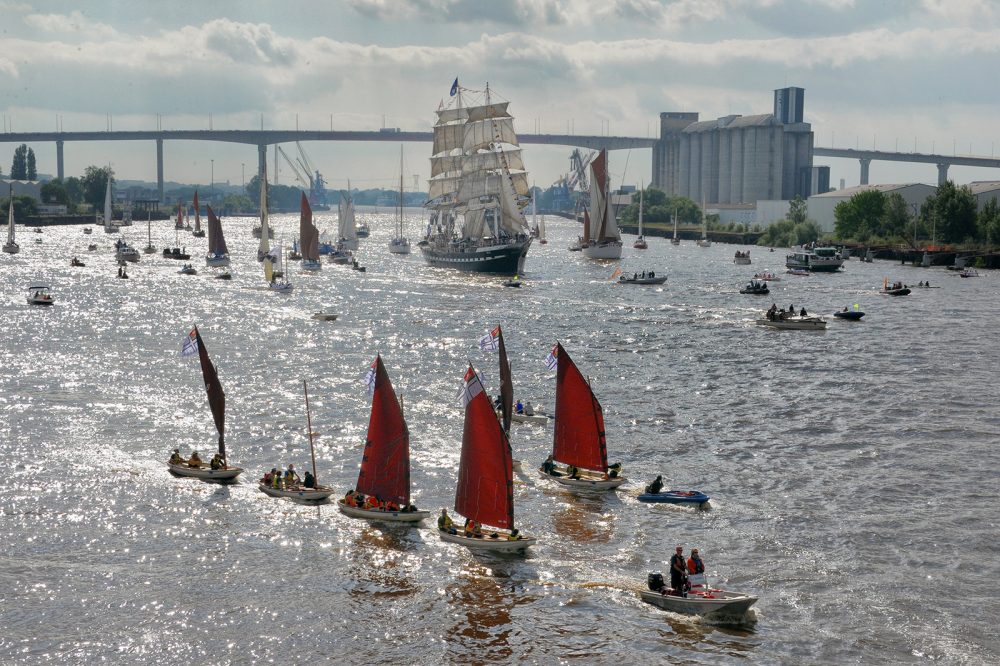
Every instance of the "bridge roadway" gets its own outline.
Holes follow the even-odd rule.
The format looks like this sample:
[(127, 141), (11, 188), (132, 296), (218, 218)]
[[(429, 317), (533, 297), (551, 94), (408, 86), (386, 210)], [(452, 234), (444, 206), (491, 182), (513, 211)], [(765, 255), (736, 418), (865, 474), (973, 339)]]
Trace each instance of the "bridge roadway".
[[(266, 150), (268, 145), (301, 141), (332, 141), (433, 142), (433, 133), (426, 132), (339, 131), (305, 130), (136, 130), (132, 131), (59, 132), (34, 132), (0, 133), (0, 143), (22, 143), (55, 142), (57, 151), (57, 177), (64, 178), (64, 143), (68, 141), (134, 141), (151, 140), (156, 142), (158, 191), (162, 202), (163, 196), (163, 144), (164, 140), (216, 141), (256, 145), (258, 149), (258, 174), (262, 173), (266, 158)], [(937, 164), (939, 184), (946, 181), (949, 165), (1000, 168), (1000, 159), (984, 157), (813, 147), (813, 156), (858, 159), (861, 167), (860, 184), (868, 184), (870, 162), (875, 160)], [(610, 150), (652, 148), (659, 139), (648, 138), (559, 134), (521, 134), (519, 140), (525, 144), (557, 145)]]

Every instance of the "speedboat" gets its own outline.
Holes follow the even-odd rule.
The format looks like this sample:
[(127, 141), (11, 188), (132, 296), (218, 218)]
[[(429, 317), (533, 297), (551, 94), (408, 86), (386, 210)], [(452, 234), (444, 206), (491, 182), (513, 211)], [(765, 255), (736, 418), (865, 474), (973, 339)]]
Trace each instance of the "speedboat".
[(962, 279), (963, 278), (979, 277), (978, 271), (974, 268), (966, 268), (960, 272), (959, 275)]
[(231, 280), (232, 278), (231, 272), (227, 270), (223, 270), (215, 275), (213, 279), (226, 280)]
[(648, 589), (640, 592), (643, 601), (664, 610), (689, 615), (707, 616), (713, 619), (732, 618), (738, 621), (742, 619), (757, 600), (755, 596), (704, 586), (693, 587), (685, 597), (666, 587), (663, 583), (663, 576), (659, 573), (650, 573), (647, 579)]
[(53, 305), (55, 301), (54, 297), (51, 293), (50, 286), (43, 284), (31, 284), (28, 288), (26, 300), (29, 305), (40, 305), (44, 306)]
[(327, 312), (323, 312), (322, 311), (313, 313), (312, 319), (322, 321), (335, 321), (339, 315), (335, 313)]
[(753, 280), (744, 287), (740, 289), (740, 294), (764, 295), (769, 294), (769, 288), (766, 282), (760, 282)]
[(619, 284), (625, 284), (648, 285), (659, 285), (664, 284), (667, 280), (667, 276), (656, 276), (654, 272), (647, 273), (631, 276), (623, 275), (619, 277)]
[(197, 270), (193, 266), (189, 264), (185, 264), (178, 272), (179, 274), (186, 275), (197, 275)]
[(772, 319), (766, 317), (756, 320), (756, 325), (767, 326), (779, 329), (804, 330), (825, 330), (827, 326), (827, 321), (819, 317), (811, 316), (795, 316), (782, 318), (777, 316)]
[(834, 312), (833, 316), (841, 319), (853, 321), (858, 321), (863, 317), (865, 313), (857, 309), (853, 310), (849, 310), (846, 308), (841, 311)]
[(700, 506), (708, 502), (710, 498), (708, 495), (699, 491), (662, 490), (656, 493), (645, 492), (637, 497), (638, 501), (646, 503), (696, 504)]

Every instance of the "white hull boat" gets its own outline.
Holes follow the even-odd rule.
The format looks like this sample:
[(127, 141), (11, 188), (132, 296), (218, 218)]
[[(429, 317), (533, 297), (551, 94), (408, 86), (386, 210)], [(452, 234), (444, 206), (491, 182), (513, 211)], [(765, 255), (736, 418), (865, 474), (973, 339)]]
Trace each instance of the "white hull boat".
[(186, 463), (182, 464), (176, 464), (168, 463), (169, 471), (173, 474), (177, 476), (187, 477), (213, 481), (228, 481), (235, 480), (244, 470), (243, 468), (233, 467), (225, 467), (221, 469), (214, 470), (207, 464), (203, 463), (198, 467), (192, 467)]
[(573, 490), (604, 491), (616, 489), (626, 481), (625, 477), (610, 478), (606, 479), (596, 476), (587, 474), (585, 470), (581, 470), (580, 478), (571, 478), (565, 475), (559, 476), (553, 476), (539, 470), (541, 476), (554, 481)]
[(404, 238), (393, 238), (389, 244), (389, 252), (395, 254), (410, 254), (411, 248), (408, 239)]
[(536, 425), (547, 425), (551, 418), (547, 415), (538, 413), (530, 415), (515, 412), (511, 414), (511, 421), (521, 423)]
[(328, 500), (331, 495), (335, 492), (333, 488), (326, 487), (322, 487), (311, 489), (310, 488), (298, 487), (290, 489), (277, 489), (261, 482), (258, 485), (259, 490), (271, 497), (278, 498), (286, 498), (302, 502), (316, 503)]
[(429, 516), (431, 512), (419, 510), (410, 512), (394, 510), (394, 511), (378, 509), (367, 509), (366, 508), (347, 506), (342, 499), (337, 502), (339, 511), (349, 517), (377, 521), (407, 523), (412, 523), (421, 521)]
[(602, 260), (615, 260), (621, 258), (622, 248), (622, 243), (618, 241), (598, 244), (591, 244), (581, 249), (583, 254), (587, 258)]
[(641, 598), (645, 602), (667, 611), (689, 615), (708, 616), (720, 616), (738, 618), (746, 615), (752, 605), (757, 601), (758, 597), (722, 590), (707, 588), (702, 591), (690, 592), (687, 597), (676, 596), (645, 590), (641, 592)]
[(523, 552), (536, 543), (536, 539), (532, 537), (523, 537), (517, 540), (507, 540), (507, 533), (497, 532), (498, 538), (491, 538), (492, 532), (487, 532), (481, 537), (468, 537), (463, 534), (455, 534), (439, 529), (438, 532), (442, 541), (459, 544), (476, 551), (488, 551), (500, 553)]

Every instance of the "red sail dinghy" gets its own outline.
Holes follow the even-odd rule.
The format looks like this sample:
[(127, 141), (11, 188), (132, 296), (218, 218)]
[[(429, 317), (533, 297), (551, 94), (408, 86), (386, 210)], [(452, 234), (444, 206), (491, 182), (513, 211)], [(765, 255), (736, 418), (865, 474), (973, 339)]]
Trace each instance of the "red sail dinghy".
[(430, 512), (415, 510), (410, 501), (410, 470), (409, 435), (401, 406), (379, 354), (369, 375), (369, 381), (373, 383), (372, 406), (369, 426), (356, 488), (338, 501), (338, 509), (349, 517), (380, 521), (415, 523), (427, 517)]
[(615, 489), (627, 480), (620, 475), (620, 464), (608, 466), (603, 411), (589, 384), (560, 343), (557, 343), (552, 355), (557, 365), (556, 405), (553, 450), (552, 457), (544, 462), (540, 471), (542, 475), (573, 489), (600, 491)]
[(466, 373), (463, 394), (465, 413), (462, 447), (454, 510), (469, 521), (465, 530), (451, 525), (449, 520), (439, 519), (439, 533), (442, 540), (463, 545), (475, 551), (510, 552), (522, 552), (536, 543), (536, 539), (522, 535), (514, 528), (512, 459), (509, 443), (478, 376), (471, 365)]

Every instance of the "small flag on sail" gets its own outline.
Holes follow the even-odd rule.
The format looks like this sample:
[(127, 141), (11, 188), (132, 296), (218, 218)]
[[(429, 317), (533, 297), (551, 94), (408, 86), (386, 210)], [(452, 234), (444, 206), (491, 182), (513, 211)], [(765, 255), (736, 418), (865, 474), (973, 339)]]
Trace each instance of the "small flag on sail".
[(454, 96), (457, 94), (459, 87), (458, 79), (457, 76), (453, 83), (450, 90), (450, 96)]
[(491, 331), (487, 331), (486, 334), (479, 339), (479, 346), (482, 351), (488, 350), (497, 351), (499, 348), (499, 343), (500, 327), (498, 326)]
[(609, 279), (610, 281), (614, 281), (616, 279), (621, 275), (622, 275), (622, 270), (620, 264), (613, 273)]
[(373, 397), (375, 392), (376, 378), (376, 368), (377, 360), (372, 362), (370, 367), (364, 378), (367, 389), (368, 397)]
[(182, 346), (181, 355), (184, 356), (189, 356), (197, 353), (198, 349), (196, 331), (193, 327), (187, 336), (186, 336)]
[(465, 374), (462, 387), (459, 396), (461, 401), (464, 408), (480, 393), (484, 390), (481, 378), (474, 370), (471, 365)]
[(551, 371), (557, 369), (557, 346), (553, 346), (545, 361), (547, 369)]

